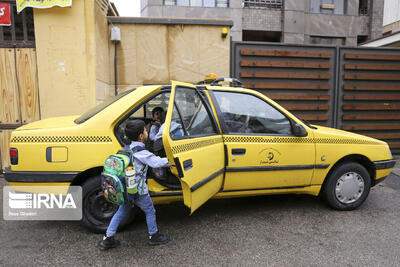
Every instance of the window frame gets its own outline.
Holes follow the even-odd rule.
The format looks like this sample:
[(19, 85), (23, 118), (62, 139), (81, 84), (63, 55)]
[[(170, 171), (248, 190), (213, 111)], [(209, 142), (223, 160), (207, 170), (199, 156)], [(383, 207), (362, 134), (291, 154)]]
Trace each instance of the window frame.
[(189, 7), (206, 8), (229, 8), (230, 6), (230, 0), (226, 0), (226, 6), (218, 6), (218, 0), (212, 0), (214, 1), (214, 5), (212, 6), (207, 6), (204, 4), (204, 0), (201, 0), (201, 6), (197, 5), (192, 5), (192, 0), (188, 0), (189, 2), (189, 4), (187, 5), (178, 5), (177, 0), (172, 0), (172, 4), (166, 4), (166, 0), (163, 0), (163, 6), (167, 6), (182, 7)]
[[(168, 132), (171, 139), (175, 141), (180, 140), (197, 138), (204, 137), (208, 136), (221, 135), (221, 132), (215, 119), (214, 115), (211, 111), (211, 108), (209, 104), (205, 98), (200, 94), (200, 90), (205, 87), (187, 87), (179, 85), (175, 87), (174, 101), (173, 104), (177, 109), (178, 114), (181, 121), (182, 128), (184, 132), (184, 136), (172, 136), (168, 128)], [(179, 88), (184, 88), (188, 90), (194, 90), (196, 94), (199, 98), (205, 109), (209, 118), (213, 128), (214, 128), (215, 133), (202, 134), (192, 135), (187, 135), (187, 130), (183, 122), (183, 119), (181, 115), (180, 111), (175, 102), (176, 96), (176, 90)], [(171, 115), (171, 121), (172, 123), (172, 113)], [(169, 127), (171, 127), (171, 123), (170, 123)]]
[[(330, 45), (341, 46), (346, 46), (346, 40), (347, 40), (346, 36), (337, 36), (319, 35), (309, 35), (309, 43), (313, 45), (325, 45), (332, 46)], [(337, 40), (341, 39), (342, 40), (342, 44), (339, 45), (335, 44), (329, 44), (313, 43), (311, 42), (312, 38), (327, 39), (333, 40)]]
[[(171, 87), (169, 86), (165, 87), (162, 87), (162, 89), (149, 97), (140, 102), (137, 106), (132, 109), (124, 116), (120, 119), (118, 121), (115, 125), (113, 131), (115, 136), (119, 143), (123, 146), (125, 145), (121, 137), (119, 136), (118, 131), (119, 126), (133, 114), (145, 105), (150, 101), (159, 95), (165, 93), (171, 93)], [(148, 118), (142, 117), (141, 117), (137, 119), (142, 119), (144, 120)]]
[[(324, 0), (316, 0), (318, 3), (318, 11), (313, 8), (314, 5), (313, 0), (310, 0), (310, 4), (309, 13), (314, 14), (336, 15), (348, 15), (348, 1), (346, 0), (342, 0), (343, 2), (343, 12), (341, 13), (335, 13), (336, 10), (337, 12), (336, 6), (338, 6), (337, 2), (335, 2), (340, 0), (332, 0), (333, 3), (331, 4), (324, 4), (323, 1)], [(323, 5), (334, 5), (336, 7), (332, 8), (325, 8), (321, 6)], [(332, 13), (328, 13), (322, 12), (324, 10), (332, 10)]]
[[(10, 4), (10, 16), (11, 26), (0, 26), (0, 48), (34, 48), (36, 47), (34, 27), (34, 17), (32, 8), (28, 8), (22, 11), (18, 14), (16, 11), (17, 9), (15, 1), (7, 0), (2, 0), (1, 2)], [(17, 19), (21, 19), (22, 27), (22, 35), (17, 35), (17, 27), (16, 23)], [(10, 32), (11, 40), (5, 40), (6, 32)], [(31, 20), (32, 24), (28, 23), (28, 20)], [(28, 34), (32, 30), (32, 35)]]
[(263, 9), (278, 10), (282, 10), (283, 8), (283, 1), (281, 0), (242, 0), (242, 6), (243, 8), (256, 9)]
[[(283, 136), (296, 137), (293, 132), (293, 125), (297, 122), (294, 122), (292, 118), (289, 117), (285, 114), (278, 108), (267, 100), (257, 95), (247, 92), (240, 92), (224, 90), (209, 90), (210, 95), (214, 105), (218, 117), (222, 132), (223, 135), (230, 135), (251, 136)], [(220, 110), (219, 104), (215, 95), (214, 96), (214, 92), (219, 92), (232, 93), (249, 95), (257, 98), (264, 102), (272, 107), (280, 113), (287, 119), (288, 119), (290, 126), (291, 134), (282, 134), (276, 133), (277, 134), (255, 133), (231, 133), (228, 131), (223, 118), (221, 108)]]

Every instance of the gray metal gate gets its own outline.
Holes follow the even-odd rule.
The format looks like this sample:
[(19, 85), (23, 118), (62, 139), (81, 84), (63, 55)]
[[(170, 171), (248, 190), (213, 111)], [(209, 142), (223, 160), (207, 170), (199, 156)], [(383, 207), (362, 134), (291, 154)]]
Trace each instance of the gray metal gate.
[(245, 87), (259, 91), (276, 101), (302, 119), (306, 119), (312, 123), (351, 131), (388, 141), (393, 153), (400, 154), (400, 49), (380, 48), (354, 48), (323, 46), (278, 44), (251, 42), (233, 42), (231, 54), (231, 76), (241, 79)]
[(340, 53), (339, 61), (340, 67), (338, 77), (339, 86), (338, 95), (338, 108), (334, 112), (338, 112), (338, 128), (359, 133), (387, 141), (393, 152), (400, 153), (400, 49), (375, 48), (343, 48), (339, 49)]

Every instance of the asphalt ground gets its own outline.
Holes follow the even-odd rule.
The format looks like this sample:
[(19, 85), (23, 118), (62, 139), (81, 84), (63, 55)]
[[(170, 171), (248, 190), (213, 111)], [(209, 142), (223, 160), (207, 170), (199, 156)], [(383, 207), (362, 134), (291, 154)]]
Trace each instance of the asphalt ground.
[[(400, 168), (397, 168), (385, 181), (373, 188), (365, 203), (357, 210), (346, 212), (333, 211), (316, 197), (295, 195), (253, 197), (237, 199), (210, 200), (190, 217), (187, 209), (180, 203), (156, 206), (159, 229), (170, 236), (171, 240), (167, 245), (152, 247), (147, 244), (147, 230), (143, 214), (139, 216), (131, 226), (116, 235), (123, 245), (112, 250), (100, 251), (97, 245), (103, 236), (89, 232), (73, 221), (8, 221), (0, 220), (0, 266), (29, 266), (33, 265), (58, 266), (189, 266), (254, 266), (258, 265), (267, 266), (400, 266)], [(7, 184), (4, 179), (0, 178), (1, 187)]]

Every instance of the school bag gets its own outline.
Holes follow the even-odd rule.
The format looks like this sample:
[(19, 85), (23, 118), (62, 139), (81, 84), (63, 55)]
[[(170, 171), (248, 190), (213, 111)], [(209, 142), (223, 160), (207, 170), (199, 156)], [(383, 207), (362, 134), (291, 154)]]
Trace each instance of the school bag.
[(144, 150), (146, 149), (138, 146), (131, 149), (127, 145), (123, 150), (119, 150), (116, 154), (109, 155), (105, 161), (103, 172), (101, 175), (101, 184), (103, 193), (106, 200), (114, 204), (121, 205), (128, 203), (133, 204), (128, 195), (137, 193), (138, 189), (138, 185), (141, 179), (144, 179), (144, 175), (147, 167), (145, 164), (139, 172), (137, 169), (133, 157), (134, 153)]

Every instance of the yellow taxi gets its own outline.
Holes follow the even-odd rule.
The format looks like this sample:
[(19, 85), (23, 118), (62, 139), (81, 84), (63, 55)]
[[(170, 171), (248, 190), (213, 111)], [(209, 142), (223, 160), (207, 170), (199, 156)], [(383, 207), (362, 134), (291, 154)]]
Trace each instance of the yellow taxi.
[[(11, 186), (26, 185), (81, 185), (83, 190), (83, 225), (94, 231), (104, 231), (117, 207), (105, 201), (100, 187), (100, 177), (105, 159), (123, 146), (126, 141), (123, 129), (128, 120), (141, 119), (150, 125), (152, 118), (152, 109), (160, 107), (167, 111), (162, 133), (162, 141), (166, 155), (173, 166), (164, 177), (149, 176), (148, 181), (149, 192), (155, 204), (163, 204), (182, 200), (192, 213), (209, 199), (274, 194), (307, 194), (315, 196), (321, 195), (332, 208), (340, 210), (351, 210), (360, 206), (366, 199), (372, 187), (388, 176), (395, 163), (387, 143), (368, 137), (335, 129), (313, 125), (302, 121), (261, 93), (241, 87), (240, 81), (229, 78), (220, 78), (211, 82), (197, 85), (173, 81), (171, 85), (152, 85), (126, 91), (93, 108), (82, 115), (44, 119), (21, 127), (13, 131), (10, 144), (11, 168), (5, 172), (5, 178)], [(132, 220), (133, 215), (123, 221), (124, 226)], [(230, 82), (228, 86), (223, 86), (224, 82)], [(180, 134), (175, 134), (178, 126)]]

